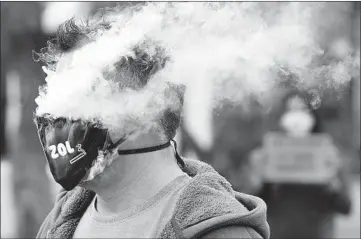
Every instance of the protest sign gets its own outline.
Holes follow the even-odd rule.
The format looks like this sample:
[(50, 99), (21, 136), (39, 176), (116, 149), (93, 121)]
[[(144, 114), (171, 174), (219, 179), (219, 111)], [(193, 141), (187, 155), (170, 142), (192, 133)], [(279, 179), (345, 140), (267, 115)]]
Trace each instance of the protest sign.
[(326, 184), (336, 174), (339, 167), (339, 160), (336, 147), (332, 144), (332, 138), (326, 134), (315, 134), (303, 137), (293, 137), (285, 134), (277, 133), (270, 133), (264, 136), (264, 146), (263, 150), (264, 154), (263, 162), (263, 176), (265, 181), (273, 183), (289, 183), (312, 184)]

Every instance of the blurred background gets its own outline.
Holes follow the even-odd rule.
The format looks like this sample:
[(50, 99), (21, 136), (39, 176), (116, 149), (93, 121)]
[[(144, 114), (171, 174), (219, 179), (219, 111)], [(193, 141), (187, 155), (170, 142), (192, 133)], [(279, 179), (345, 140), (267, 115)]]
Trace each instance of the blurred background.
[[(291, 87), (284, 87), (271, 111), (266, 114), (256, 104), (244, 114), (242, 107), (233, 104), (216, 110), (211, 109), (206, 85), (198, 85), (204, 93), (201, 97), (197, 88), (192, 90), (197, 98), (197, 106), (185, 104), (184, 123), (177, 137), (183, 155), (200, 159), (209, 163), (232, 183), (235, 190), (259, 196), (265, 200), (268, 206), (269, 221), (273, 238), (360, 238), (360, 80), (357, 76), (335, 98), (330, 91), (329, 100), (325, 101), (316, 109), (309, 107), (310, 96)], [(100, 8), (128, 3), (101, 2), (1, 2), (1, 238), (27, 238), (34, 237), (42, 222), (52, 206), (57, 186), (48, 174), (45, 158), (41, 149), (32, 119), (39, 85), (44, 84), (45, 76), (39, 64), (35, 63), (32, 58), (32, 50), (39, 51), (54, 34), (58, 25), (72, 16), (87, 15)], [(333, 2), (328, 3), (324, 17), (329, 19), (329, 25), (325, 26), (322, 40), (322, 44), (337, 58), (343, 51), (332, 51), (335, 44), (349, 43), (354, 51), (360, 51), (360, 2)], [(307, 168), (307, 159), (316, 160), (320, 158), (332, 159), (341, 166), (336, 171), (331, 167), (321, 167)], [(333, 9), (342, 9), (343, 17), (335, 21), (332, 14)], [(282, 157), (294, 164), (281, 167), (278, 161)], [(326, 142), (317, 148), (312, 142)], [(333, 180), (325, 180), (329, 174), (334, 174)], [(305, 165), (296, 163), (302, 158)]]

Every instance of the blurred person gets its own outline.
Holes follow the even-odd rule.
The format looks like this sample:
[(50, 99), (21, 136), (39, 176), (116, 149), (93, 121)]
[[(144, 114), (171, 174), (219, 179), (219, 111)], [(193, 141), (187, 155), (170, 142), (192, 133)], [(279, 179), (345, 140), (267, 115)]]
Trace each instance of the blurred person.
[[(312, 111), (308, 108), (304, 101), (300, 96), (296, 95), (291, 95), (285, 99), (286, 105), (286, 111), (281, 117), (279, 121), (281, 129), (286, 133), (292, 136), (297, 137), (305, 137), (311, 133), (315, 133), (321, 131), (318, 129), (320, 122), (317, 115)], [(317, 119), (317, 124), (315, 123)]]
[[(46, 218), (38, 233), (37, 238), (134, 238), (138, 237), (155, 238), (197, 237), (206, 238), (269, 238), (269, 229), (266, 219), (266, 204), (259, 198), (234, 191), (229, 183), (210, 166), (200, 161), (182, 158), (178, 155), (175, 142), (174, 149), (169, 148), (179, 126), (181, 117), (181, 109), (173, 110), (169, 109), (165, 112), (158, 112), (162, 115), (156, 126), (148, 132), (141, 134), (134, 139), (121, 139), (114, 143), (111, 139), (107, 129), (81, 119), (74, 120), (63, 118), (54, 119), (46, 115), (35, 118), (41, 142), (53, 176), (63, 188), (58, 195), (53, 209)], [(61, 50), (61, 56), (56, 65), (55, 74), (64, 70), (70, 65), (77, 48), (87, 44), (88, 35), (101, 30), (110, 23), (101, 24), (96, 21), (90, 21), (86, 24), (78, 24), (71, 19), (59, 27), (55, 44), (48, 45), (47, 58), (53, 60), (50, 53)], [(126, 78), (131, 79), (131, 88), (140, 89), (145, 85), (154, 73), (162, 69), (162, 59), (155, 62), (149, 59), (158, 59), (145, 52), (140, 52), (135, 49), (134, 54), (126, 63), (116, 68), (117, 80), (123, 84), (127, 84)], [(178, 96), (178, 101), (183, 102), (184, 88), (169, 84), (169, 90)], [(54, 145), (60, 145), (70, 153), (54, 157), (55, 153)], [(113, 162), (108, 163), (110, 151), (115, 158)], [(73, 164), (75, 158), (82, 159)], [(77, 146), (78, 152), (74, 153)]]
[[(265, 183), (257, 195), (266, 201), (268, 208), (268, 216), (273, 238), (334, 238), (334, 221), (336, 213), (340, 213), (346, 215), (350, 213), (351, 207), (351, 201), (349, 193), (349, 186), (345, 167), (342, 165), (336, 176), (327, 185), (316, 185), (291, 183), (283, 184)], [(296, 92), (291, 92), (283, 98), (283, 113), (280, 117), (279, 121), (280, 131), (295, 137), (306, 137), (310, 134), (315, 134), (323, 132), (321, 121), (318, 114), (306, 100), (304, 95)], [(253, 165), (253, 169), (259, 168), (263, 158), (268, 156), (259, 148), (252, 153)], [(258, 174), (263, 173), (259, 170)], [(340, 153), (336, 156), (340, 157)]]

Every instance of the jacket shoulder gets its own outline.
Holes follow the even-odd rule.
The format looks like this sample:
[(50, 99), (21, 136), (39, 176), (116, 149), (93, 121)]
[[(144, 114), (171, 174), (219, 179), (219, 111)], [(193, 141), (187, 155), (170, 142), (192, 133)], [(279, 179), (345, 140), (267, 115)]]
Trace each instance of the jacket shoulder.
[(37, 238), (41, 238), (54, 237), (61, 238), (58, 236), (54, 236), (62, 233), (60, 228), (63, 228), (58, 225), (68, 224), (75, 220), (80, 220), (81, 217), (93, 198), (95, 193), (79, 187), (77, 187), (71, 191), (67, 191), (63, 189), (59, 191), (54, 204), (53, 208), (44, 221), (36, 237)]
[(48, 214), (44, 220), (39, 230), (38, 231), (37, 236), (34, 238), (46, 238), (51, 225), (52, 221), (54, 221), (57, 216), (59, 216), (62, 205), (63, 204), (66, 197), (67, 193), (68, 192), (63, 189), (60, 189), (57, 194), (56, 197), (53, 208), (52, 209)]
[(234, 225), (236, 226), (229, 226), (217, 229), (204, 234), (204, 235), (199, 238), (204, 239), (209, 239), (214, 238), (221, 239), (225, 238), (238, 239), (242, 238), (246, 239), (257, 238), (262, 238), (255, 230), (250, 227), (240, 226)]

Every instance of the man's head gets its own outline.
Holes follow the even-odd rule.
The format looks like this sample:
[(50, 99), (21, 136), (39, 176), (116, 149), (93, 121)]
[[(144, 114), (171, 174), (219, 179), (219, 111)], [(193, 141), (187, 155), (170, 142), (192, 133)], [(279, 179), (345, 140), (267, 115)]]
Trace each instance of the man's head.
[[(168, 59), (164, 49), (155, 42), (145, 38), (142, 42), (132, 47), (131, 52), (128, 56), (120, 56), (114, 64), (101, 69), (102, 78), (108, 81), (116, 82), (116, 89), (110, 89), (120, 94), (127, 89), (135, 91), (141, 91), (152, 79), (155, 74), (165, 67)], [(64, 71), (73, 67), (72, 63), (76, 56), (76, 52), (91, 43), (103, 32), (109, 30), (113, 22), (103, 14), (100, 18), (96, 15), (87, 21), (76, 21), (72, 19), (66, 22), (59, 27), (55, 39), (48, 42), (48, 46), (42, 49), (40, 53), (36, 53), (37, 58), (36, 61), (41, 61), (47, 64), (48, 68), (56, 73)], [(184, 91), (184, 87), (167, 82), (167, 86), (163, 95), (179, 102), (177, 107), (159, 109), (154, 125), (148, 132), (133, 140), (135, 144), (125, 142), (120, 146), (130, 147), (130, 149), (154, 146), (165, 143), (174, 137), (181, 121), (181, 115)], [(110, 164), (104, 162), (101, 153), (88, 173), (92, 171), (97, 175), (99, 171), (103, 171), (105, 166)], [(145, 50), (144, 44), (148, 45), (152, 44), (152, 51)], [(109, 154), (114, 159), (114, 153)], [(119, 108), (123, 107), (119, 104)], [(53, 168), (52, 172), (56, 169)]]
[[(36, 61), (40, 61), (46, 63), (48, 68), (56, 72), (64, 70), (70, 67), (72, 60), (74, 51), (86, 45), (94, 40), (94, 36), (109, 29), (111, 24), (111, 20), (106, 21), (103, 14), (102, 20), (98, 20), (99, 16), (95, 15), (87, 21), (78, 21), (71, 19), (59, 26), (55, 39), (49, 41), (47, 47), (43, 48), (40, 53), (36, 53)], [(145, 40), (143, 44), (155, 44), (154, 50), (151, 54), (149, 51), (144, 51), (141, 45), (134, 46), (132, 50), (133, 52), (132, 56), (122, 57), (113, 66), (103, 70), (104, 79), (115, 80), (120, 90), (127, 88), (135, 90), (139, 90), (146, 86), (153, 76), (162, 69), (166, 65), (168, 58), (163, 48), (150, 40)], [(174, 138), (181, 121), (181, 106), (177, 109), (166, 109), (160, 113), (158, 120), (162, 130), (162, 135), (167, 140)], [(167, 91), (165, 95), (175, 96), (183, 106), (184, 86), (168, 83)]]

